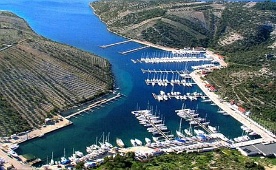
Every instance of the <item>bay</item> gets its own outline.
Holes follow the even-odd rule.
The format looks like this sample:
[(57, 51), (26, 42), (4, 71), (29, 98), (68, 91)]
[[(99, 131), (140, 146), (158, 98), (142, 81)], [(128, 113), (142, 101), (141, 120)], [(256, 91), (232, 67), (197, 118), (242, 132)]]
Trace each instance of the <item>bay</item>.
[[(104, 49), (98, 46), (118, 42), (126, 40), (125, 39), (108, 31), (105, 24), (100, 21), (89, 6), (90, 0), (73, 0), (69, 2), (64, 0), (35, 0), (33, 1), (21, 0), (11, 2), (7, 0), (0, 1), (0, 9), (13, 12), (27, 21), (35, 32), (54, 41), (70, 45), (106, 58), (112, 63), (113, 70), (116, 80), (116, 86), (120, 87), (120, 92), (127, 96), (105, 106), (72, 119), (73, 125), (56, 131), (37, 139), (34, 139), (20, 145), (20, 148), (16, 151), (20, 154), (31, 154), (41, 158), (45, 164), (47, 161), (47, 157), (50, 158), (53, 151), (55, 160), (59, 160), (65, 148), (67, 156), (71, 155), (73, 150), (79, 150), (85, 152), (85, 147), (95, 143), (96, 137), (100, 138), (103, 132), (106, 134), (110, 133), (110, 142), (114, 144), (116, 137), (121, 138), (126, 144), (130, 146), (130, 138), (137, 138), (143, 141), (145, 137), (151, 137), (144, 127), (140, 125), (136, 119), (130, 112), (136, 109), (138, 105), (141, 109), (145, 109), (150, 105), (165, 119), (165, 123), (173, 133), (178, 129), (180, 118), (175, 114), (174, 110), (181, 108), (183, 102), (174, 100), (163, 102), (158, 102), (153, 99), (152, 93), (157, 93), (161, 90), (168, 92), (172, 90), (171, 86), (165, 87), (154, 87), (145, 85), (145, 80), (148, 75), (141, 72), (141, 68), (146, 69), (162, 69), (183, 70), (185, 66), (189, 69), (193, 65), (202, 64), (197, 62), (193, 62), (186, 64), (161, 64), (157, 65), (139, 64), (132, 63), (130, 59), (138, 59), (142, 56), (147, 55), (155, 55), (162, 54), (163, 51), (153, 48), (149, 48), (125, 55), (121, 55), (119, 52), (143, 46), (132, 42)], [(212, 126), (219, 126), (220, 131), (227, 137), (233, 138), (242, 135), (241, 124), (232, 118), (217, 113), (218, 107), (206, 103), (185, 101), (184, 103), (186, 107), (194, 109), (198, 108), (201, 117), (206, 117), (210, 121)], [(196, 91), (201, 92), (199, 88), (196, 86), (191, 88), (183, 87), (175, 87), (174, 91), (180, 91), (183, 93)], [(183, 128), (187, 128), (189, 123), (183, 123)]]

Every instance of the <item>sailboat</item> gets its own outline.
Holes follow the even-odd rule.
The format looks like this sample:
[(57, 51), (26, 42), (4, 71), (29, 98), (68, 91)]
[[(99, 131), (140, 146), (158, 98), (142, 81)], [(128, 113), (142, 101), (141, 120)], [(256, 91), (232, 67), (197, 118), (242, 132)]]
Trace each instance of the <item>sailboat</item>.
[(191, 123), (189, 129), (185, 129), (184, 132), (189, 136), (193, 136), (191, 132), (192, 128), (191, 125)]
[(176, 133), (179, 138), (185, 138), (185, 135), (181, 132), (182, 118), (180, 120), (179, 130), (176, 130)]
[(71, 163), (70, 162), (70, 160), (65, 157), (65, 148), (64, 149), (64, 156), (62, 158), (61, 156), (61, 161), (59, 162), (63, 165)]
[(54, 165), (53, 155), (53, 151), (52, 153), (52, 157), (50, 161), (50, 165)]
[(131, 139), (130, 141), (133, 147), (137, 146), (137, 145), (134, 139)]
[(134, 138), (136, 139), (134, 139), (136, 144), (139, 146), (141, 146), (142, 145), (142, 141), (139, 141), (141, 140)]

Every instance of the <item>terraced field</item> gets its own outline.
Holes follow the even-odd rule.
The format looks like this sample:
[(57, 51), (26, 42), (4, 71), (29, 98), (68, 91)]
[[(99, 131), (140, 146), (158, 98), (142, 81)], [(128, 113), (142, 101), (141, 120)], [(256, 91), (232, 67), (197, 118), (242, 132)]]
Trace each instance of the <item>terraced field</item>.
[(75, 48), (53, 42), (37, 35), (33, 32), (23, 20), (12, 14), (1, 12), (0, 17), (0, 93), (1, 100), (0, 103), (0, 136), (3, 136), (40, 126), (46, 117), (49, 117), (54, 114), (69, 107), (73, 106), (80, 102), (88, 100), (107, 92), (112, 89), (113, 81), (110, 63), (104, 59), (86, 52), (81, 51)]

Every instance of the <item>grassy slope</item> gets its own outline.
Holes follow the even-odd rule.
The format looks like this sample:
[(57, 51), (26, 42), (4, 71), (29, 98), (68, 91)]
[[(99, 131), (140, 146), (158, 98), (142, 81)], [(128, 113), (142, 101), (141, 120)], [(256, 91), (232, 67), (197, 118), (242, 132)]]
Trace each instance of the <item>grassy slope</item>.
[(0, 56), (1, 60), (0, 65), (0, 123), (0, 135), (4, 136), (29, 129), (32, 127), (36, 127), (40, 126), (44, 119), (59, 110), (63, 110), (80, 102), (94, 98), (112, 88), (113, 80), (111, 70), (111, 66), (107, 60), (91, 54), (66, 45), (56, 43), (37, 35), (33, 32), (24, 20), (10, 13), (4, 12), (0, 12), (0, 49), (1, 47)]

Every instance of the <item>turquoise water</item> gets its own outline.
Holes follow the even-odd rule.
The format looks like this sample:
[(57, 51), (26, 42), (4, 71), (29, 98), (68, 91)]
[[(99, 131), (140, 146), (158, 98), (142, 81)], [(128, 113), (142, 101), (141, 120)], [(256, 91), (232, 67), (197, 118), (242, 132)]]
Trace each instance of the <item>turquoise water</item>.
[[(122, 138), (128, 146), (130, 138), (138, 138), (142, 140), (146, 137), (151, 137), (144, 127), (140, 125), (136, 119), (130, 112), (136, 109), (137, 105), (142, 109), (146, 109), (149, 104), (161, 114), (165, 118), (165, 122), (169, 129), (173, 132), (179, 127), (179, 118), (173, 110), (180, 109), (182, 105), (181, 101), (172, 100), (167, 102), (158, 102), (153, 99), (152, 93), (159, 93), (160, 89), (167, 92), (171, 92), (171, 87), (155, 87), (147, 86), (144, 81), (147, 77), (147, 74), (143, 74), (140, 69), (184, 69), (185, 64), (163, 64), (157, 65), (137, 64), (133, 64), (130, 59), (138, 59), (143, 55), (163, 52), (153, 48), (146, 49), (126, 55), (122, 55), (117, 52), (133, 49), (142, 45), (135, 43), (129, 43), (105, 49), (98, 48), (99, 46), (125, 40), (125, 39), (112, 33), (108, 32), (106, 26), (94, 15), (92, 10), (88, 5), (91, 0), (74, 0), (69, 2), (62, 0), (39, 0), (31, 1), (19, 0), (15, 2), (11, 2), (8, 0), (1, 0), (0, 5), (0, 9), (12, 11), (27, 21), (35, 32), (47, 38), (83, 49), (108, 59), (112, 64), (114, 73), (116, 77), (116, 83), (120, 90), (126, 97), (83, 115), (72, 119), (73, 125), (49, 134), (37, 139), (21, 144), (17, 151), (20, 155), (30, 153), (42, 159), (44, 164), (53, 151), (55, 159), (59, 159), (63, 154), (64, 147), (66, 150), (67, 156), (72, 154), (73, 147), (76, 150), (85, 151), (85, 147), (95, 143), (96, 138), (101, 136), (103, 132), (107, 133), (110, 132), (110, 142), (114, 144), (116, 137)], [(211, 126), (219, 126), (220, 131), (230, 138), (236, 137), (242, 135), (241, 124), (230, 117), (226, 117), (217, 113), (218, 108), (209, 104), (198, 102), (192, 102), (186, 101), (185, 106), (194, 109), (198, 107), (198, 111), (204, 118), (207, 114), (207, 119), (211, 121)], [(179, 87), (175, 87), (175, 91), (188, 92), (201, 91), (198, 87), (189, 88)], [(200, 63), (189, 63), (187, 67), (194, 65)], [(183, 128), (187, 128), (189, 124), (183, 123)]]

